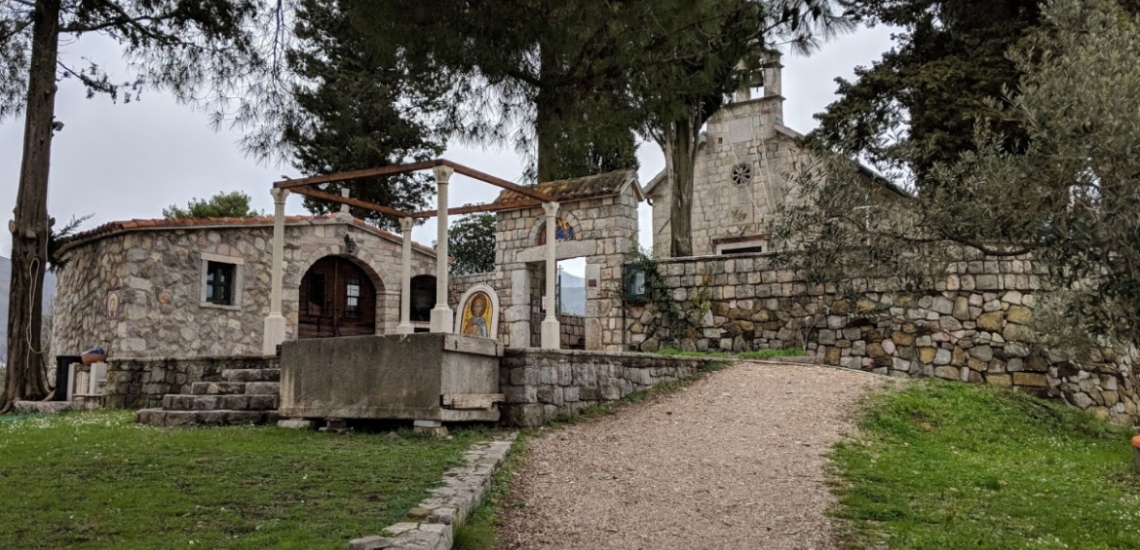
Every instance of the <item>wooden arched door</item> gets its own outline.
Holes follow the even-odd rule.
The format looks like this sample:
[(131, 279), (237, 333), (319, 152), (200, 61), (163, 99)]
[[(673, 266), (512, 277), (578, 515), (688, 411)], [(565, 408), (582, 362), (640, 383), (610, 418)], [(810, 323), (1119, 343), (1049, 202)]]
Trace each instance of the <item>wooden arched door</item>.
[(299, 291), (300, 302), (298, 338), (314, 338), (344, 336), (371, 335), (376, 333), (376, 287), (371, 278), (361, 267), (348, 259), (336, 256), (327, 256), (315, 262), (303, 276)]

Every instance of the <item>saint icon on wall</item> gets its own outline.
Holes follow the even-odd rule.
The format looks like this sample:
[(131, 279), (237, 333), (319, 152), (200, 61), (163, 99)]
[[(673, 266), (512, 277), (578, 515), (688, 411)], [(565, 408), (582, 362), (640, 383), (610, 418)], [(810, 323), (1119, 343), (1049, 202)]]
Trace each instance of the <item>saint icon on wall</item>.
[(460, 314), (457, 318), (456, 332), (464, 335), (485, 338), (495, 338), (497, 334), (497, 323), (498, 303), (497, 296), (491, 288), (486, 285), (476, 285), (465, 293), (460, 302)]
[(120, 290), (117, 289), (108, 291), (105, 297), (104, 307), (105, 319), (110, 320), (118, 320), (122, 318), (123, 310), (122, 298)]
[[(575, 240), (575, 234), (573, 226), (566, 220), (562, 218), (557, 218), (555, 224), (556, 239), (558, 242)], [(542, 245), (546, 244), (546, 231), (544, 222), (538, 231), (536, 245)]]

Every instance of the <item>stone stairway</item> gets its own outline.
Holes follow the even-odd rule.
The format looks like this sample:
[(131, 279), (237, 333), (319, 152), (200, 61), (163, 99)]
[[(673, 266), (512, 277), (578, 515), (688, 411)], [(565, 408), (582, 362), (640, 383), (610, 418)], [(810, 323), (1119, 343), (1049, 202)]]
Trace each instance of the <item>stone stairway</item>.
[(221, 371), (220, 380), (196, 382), (191, 385), (189, 394), (168, 394), (163, 397), (162, 408), (144, 409), (137, 412), (136, 422), (157, 426), (264, 424), (277, 422), (280, 397), (280, 369), (229, 369)]

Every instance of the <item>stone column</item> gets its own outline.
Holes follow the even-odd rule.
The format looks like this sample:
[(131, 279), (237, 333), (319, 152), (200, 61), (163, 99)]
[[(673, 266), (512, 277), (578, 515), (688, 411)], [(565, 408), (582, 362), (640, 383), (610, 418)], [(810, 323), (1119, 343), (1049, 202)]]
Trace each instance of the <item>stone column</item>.
[(437, 254), (436, 275), (437, 281), (436, 304), (431, 313), (431, 332), (453, 332), (453, 314), (448, 305), (448, 272), (449, 268), (448, 235), (448, 190), (449, 180), (453, 172), (452, 168), (445, 166), (438, 166), (433, 169), (437, 182)]
[(557, 286), (557, 267), (556, 244), (557, 215), (560, 203), (554, 202), (543, 203), (546, 220), (546, 315), (541, 325), (541, 349), (560, 349), (560, 324), (557, 317), (557, 306), (556, 302)]
[(409, 334), (415, 332), (410, 320), (410, 291), (412, 248), (412, 237), (413, 219), (409, 217), (400, 218), (402, 237), (402, 242), (400, 302), (400, 322), (396, 329), (396, 334)]
[[(350, 215), (350, 205), (342, 203), (340, 206), (339, 213), (341, 214)], [(345, 198), (348, 198), (350, 195), (350, 190), (347, 188), (342, 188), (340, 191), (340, 195)]]
[(285, 218), (285, 207), (286, 199), (289, 193), (287, 189), (273, 188), (271, 192), (275, 205), (272, 248), (270, 311), (264, 322), (263, 339), (263, 355), (275, 355), (278, 345), (284, 341), (286, 336), (286, 320), (282, 314), (282, 303), (284, 256)]

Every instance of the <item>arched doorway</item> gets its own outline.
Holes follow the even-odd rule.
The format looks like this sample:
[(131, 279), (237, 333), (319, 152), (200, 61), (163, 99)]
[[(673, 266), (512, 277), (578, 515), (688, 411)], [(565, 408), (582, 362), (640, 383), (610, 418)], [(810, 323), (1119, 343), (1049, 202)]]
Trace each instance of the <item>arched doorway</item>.
[(299, 290), (300, 306), (298, 325), (298, 339), (344, 336), (371, 335), (376, 333), (377, 288), (371, 277), (358, 265), (347, 258), (336, 256), (326, 256), (315, 262), (303, 276)]

